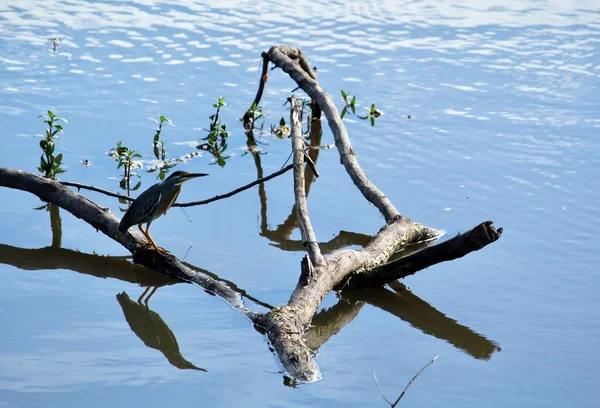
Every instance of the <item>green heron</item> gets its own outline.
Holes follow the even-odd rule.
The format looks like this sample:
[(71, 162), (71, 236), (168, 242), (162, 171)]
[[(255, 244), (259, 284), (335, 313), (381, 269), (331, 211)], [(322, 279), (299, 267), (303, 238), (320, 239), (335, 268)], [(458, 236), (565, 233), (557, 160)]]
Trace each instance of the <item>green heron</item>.
[[(131, 226), (137, 225), (150, 244), (159, 252), (164, 252), (156, 244), (149, 233), (150, 224), (156, 219), (163, 215), (175, 202), (181, 190), (181, 185), (186, 181), (198, 177), (206, 176), (209, 174), (201, 173), (190, 173), (183, 171), (176, 171), (163, 181), (152, 186), (138, 196), (133, 202), (118, 225), (118, 229), (121, 233), (125, 233)], [(141, 228), (143, 223), (146, 223), (146, 229)]]

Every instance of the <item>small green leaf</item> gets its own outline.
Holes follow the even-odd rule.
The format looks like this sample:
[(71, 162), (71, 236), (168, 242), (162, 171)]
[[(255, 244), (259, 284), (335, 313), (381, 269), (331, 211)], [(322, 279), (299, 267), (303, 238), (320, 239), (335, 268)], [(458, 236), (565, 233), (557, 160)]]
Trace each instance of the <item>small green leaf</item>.
[(124, 178), (120, 181), (119, 185), (121, 189), (125, 190), (126, 188), (126, 179)]
[(55, 159), (54, 162), (59, 165), (61, 164), (63, 156), (62, 152), (61, 154), (58, 154)]
[(48, 206), (48, 204), (46, 204), (42, 205), (43, 206), (32, 208), (35, 210), (43, 210), (47, 208)]
[(347, 112), (347, 107), (344, 107), (341, 113), (341, 119), (343, 119)]
[(139, 189), (141, 185), (141, 181), (140, 181), (130, 190), (135, 191)]
[(375, 118), (374, 116), (370, 116), (371, 127), (372, 126), (374, 126), (375, 122)]
[(342, 88), (341, 93), (342, 97), (345, 101), (346, 100), (348, 95), (347, 94)]
[(53, 112), (49, 110), (47, 110), (48, 116), (51, 120), (54, 119), (55, 116)]
[(67, 171), (63, 168), (58, 168), (55, 172), (55, 174), (59, 174), (64, 173)]
[(44, 170), (44, 171), (49, 168), (49, 164), (48, 163), (45, 159), (43, 155), (40, 157), (41, 161), (41, 166)]
[(350, 103), (351, 106), (354, 106), (356, 102), (356, 96), (353, 96), (353, 97)]

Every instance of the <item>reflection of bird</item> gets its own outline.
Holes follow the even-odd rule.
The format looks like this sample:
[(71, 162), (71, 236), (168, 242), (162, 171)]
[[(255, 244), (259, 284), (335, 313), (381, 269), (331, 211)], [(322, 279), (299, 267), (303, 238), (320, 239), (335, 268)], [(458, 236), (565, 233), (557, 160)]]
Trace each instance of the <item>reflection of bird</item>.
[[(199, 173), (190, 173), (183, 171), (176, 171), (163, 181), (152, 186), (142, 193), (135, 199), (126, 213), (120, 222), (118, 228), (120, 232), (125, 233), (132, 226), (137, 224), (140, 230), (144, 235), (150, 244), (159, 252), (164, 252), (155, 243), (149, 233), (149, 229), (151, 222), (164, 214), (175, 202), (181, 190), (181, 185), (186, 181), (198, 177), (206, 176), (209, 174)], [(141, 228), (143, 223), (146, 223), (146, 229)]]
[(143, 341), (146, 346), (160, 351), (166, 357), (170, 364), (180, 369), (192, 369), (202, 371), (206, 371), (205, 369), (197, 367), (182, 356), (176, 338), (159, 314), (149, 309), (148, 307), (131, 300), (124, 291), (116, 296), (126, 319), (132, 331)]

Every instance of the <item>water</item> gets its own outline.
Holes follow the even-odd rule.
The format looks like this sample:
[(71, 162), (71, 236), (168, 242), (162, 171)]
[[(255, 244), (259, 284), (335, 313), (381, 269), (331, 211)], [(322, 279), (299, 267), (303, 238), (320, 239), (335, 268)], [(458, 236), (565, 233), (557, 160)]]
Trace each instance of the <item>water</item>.
[[(171, 158), (191, 151), (184, 143), (203, 137), (216, 98), (222, 94), (230, 105), (222, 114), (229, 126), (231, 158), (224, 170), (211, 165), (207, 155), (179, 167), (212, 174), (186, 184), (179, 201), (208, 198), (256, 178), (257, 168), (251, 155), (244, 155), (245, 137), (238, 121), (253, 98), (258, 80), (260, 52), (280, 43), (299, 46), (318, 69), (320, 82), (341, 107), (340, 88), (357, 96), (361, 114), (372, 102), (384, 113), (375, 126), (351, 116), (345, 122), (366, 174), (407, 217), (454, 234), (489, 219), (506, 229), (499, 242), (459, 260), (430, 268), (404, 280), (413, 292), (378, 291), (349, 294), (349, 304), (328, 296), (323, 305), (334, 308), (314, 323), (328, 322), (332, 336), (319, 349), (318, 361), (325, 380), (295, 389), (284, 388), (279, 366), (250, 324), (223, 302), (190, 285), (174, 285), (121, 259), (99, 260), (90, 254), (126, 257), (124, 249), (62, 210), (62, 250), (44, 249), (53, 242), (48, 212), (32, 210), (42, 203), (27, 193), (3, 189), (0, 198), (0, 273), (0, 405), (12, 407), (59, 407), (124, 405), (251, 406), (385, 406), (372, 379), (373, 367), (388, 398), (395, 398), (415, 372), (435, 355), (441, 356), (411, 387), (402, 403), (417, 406), (597, 406), (600, 363), (596, 349), (600, 327), (598, 256), (597, 252), (600, 104), (599, 11), (596, 2), (469, 2), (456, 6), (427, 2), (223, 2), (210, 6), (196, 1), (26, 1), (0, 4), (0, 120), (3, 126), (0, 165), (35, 171), (39, 158), (36, 135), (44, 130), (37, 116), (49, 108), (69, 120), (58, 146), (69, 169), (63, 178), (118, 191), (119, 170), (104, 154), (119, 140), (151, 159), (152, 118), (163, 113), (176, 124), (164, 132)], [(216, 204), (171, 212), (152, 226), (152, 235), (174, 254), (237, 285), (258, 300), (271, 305), (284, 304), (296, 282), (302, 253), (294, 250), (299, 231), (283, 231), (293, 203), (290, 175), (268, 182), (262, 195), (255, 189)], [(353, 231), (352, 244), (383, 226), (375, 209), (364, 201), (343, 171), (335, 150), (322, 151), (317, 162), (322, 176), (311, 186), (309, 206), (319, 240), (328, 241), (343, 231)], [(282, 103), (295, 85), (281, 71), (272, 71), (263, 101), (270, 124), (286, 114)], [(264, 135), (260, 160), (265, 175), (280, 168), (288, 156), (289, 142)], [(135, 302), (149, 284), (162, 284), (145, 310)], [(85, 195), (118, 213), (117, 202), (93, 192)], [(56, 54), (50, 49), (55, 36), (62, 37)], [(142, 175), (145, 188), (154, 181), (153, 174)], [(326, 129), (322, 143), (333, 141)]]

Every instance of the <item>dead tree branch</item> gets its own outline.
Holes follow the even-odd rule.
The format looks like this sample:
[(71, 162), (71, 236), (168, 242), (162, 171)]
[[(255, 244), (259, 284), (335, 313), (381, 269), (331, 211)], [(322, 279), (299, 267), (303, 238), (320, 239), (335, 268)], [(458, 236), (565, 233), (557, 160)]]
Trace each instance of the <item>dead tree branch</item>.
[(291, 99), (291, 115), (290, 115), (294, 173), (294, 193), (297, 209), (299, 226), (304, 243), (307, 247), (311, 263), (315, 266), (323, 264), (325, 262), (320, 250), (316, 236), (311, 223), (308, 211), (306, 199), (304, 174), (305, 144), (302, 135), (300, 117), (301, 106), (293, 96)]
[(462, 257), (470, 253), (481, 249), (499, 239), (503, 231), (502, 227), (495, 230), (491, 221), (486, 221), (469, 230), (441, 243), (427, 247), (407, 256), (369, 270), (365, 270), (351, 276), (342, 286), (359, 287), (372, 286), (370, 287), (380, 286), (395, 280), (404, 278), (438, 263), (449, 261)]
[[(312, 357), (313, 352), (304, 344), (303, 335), (308, 328), (322, 300), (330, 290), (340, 283), (345, 277), (360, 269), (369, 269), (382, 264), (400, 247), (410, 242), (428, 239), (437, 236), (439, 232), (419, 224), (413, 223), (405, 217), (400, 217), (393, 223), (385, 226), (362, 251), (347, 250), (336, 253), (325, 260), (321, 260), (322, 256), (315, 241), (315, 246), (307, 245), (309, 256), (303, 259), (299, 282), (286, 305), (272, 310), (259, 320), (264, 327), (270, 341), (285, 369), (296, 381), (311, 382), (320, 379), (320, 372)], [(294, 163), (296, 207), (301, 209), (305, 205), (303, 178), (297, 174), (303, 174), (304, 167), (301, 151), (304, 146), (299, 146), (297, 133), (301, 127), (292, 104), (290, 117), (292, 137), (295, 155)], [(310, 242), (312, 234), (306, 232), (312, 230), (307, 212), (300, 210), (298, 214), (300, 229), (304, 230), (303, 239)]]
[(359, 164), (346, 130), (341, 120), (339, 112), (330, 98), (317, 83), (315, 74), (309, 75), (312, 71), (306, 59), (298, 48), (281, 45), (272, 47), (266, 54), (271, 62), (289, 75), (319, 106), (326, 117), (333, 134), (336, 146), (340, 155), (341, 161), (353, 182), (367, 200), (376, 206), (389, 224), (402, 217), (389, 199), (372, 183), (368, 179)]

